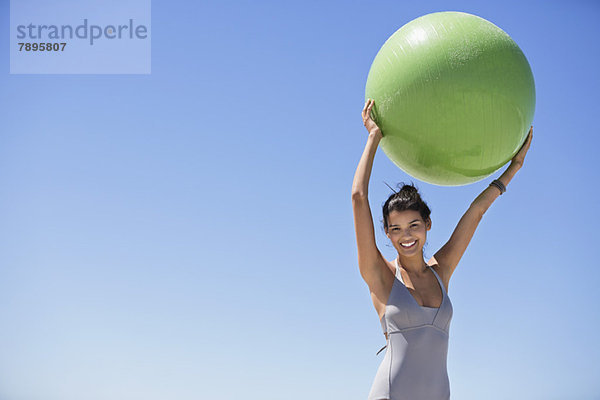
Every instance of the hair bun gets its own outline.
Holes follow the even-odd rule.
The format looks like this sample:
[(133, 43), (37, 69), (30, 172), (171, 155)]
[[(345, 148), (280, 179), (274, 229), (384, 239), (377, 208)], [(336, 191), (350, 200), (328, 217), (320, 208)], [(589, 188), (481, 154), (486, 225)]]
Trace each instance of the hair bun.
[(415, 187), (413, 183), (409, 184), (404, 184), (406, 183), (402, 182), (397, 185), (400, 189), (397, 193), (396, 191), (397, 196), (406, 201), (417, 201), (421, 199), (420, 195), (417, 188)]

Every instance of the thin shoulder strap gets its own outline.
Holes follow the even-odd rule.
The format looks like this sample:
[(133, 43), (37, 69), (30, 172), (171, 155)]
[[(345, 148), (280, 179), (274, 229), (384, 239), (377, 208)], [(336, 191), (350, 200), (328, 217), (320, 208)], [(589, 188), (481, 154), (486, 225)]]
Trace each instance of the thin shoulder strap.
[(444, 285), (441, 279), (435, 270), (435, 269), (428, 265), (428, 266), (434, 274), (436, 277), (443, 292), (446, 293), (446, 290)]
[(404, 284), (403, 280), (402, 279), (399, 269), (399, 265), (398, 258), (396, 258), (395, 261), (395, 276)]

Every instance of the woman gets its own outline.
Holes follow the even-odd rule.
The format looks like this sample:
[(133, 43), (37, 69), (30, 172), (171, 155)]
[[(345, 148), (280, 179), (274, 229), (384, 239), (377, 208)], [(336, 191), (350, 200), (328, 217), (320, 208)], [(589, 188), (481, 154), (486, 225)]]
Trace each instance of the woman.
[(399, 192), (392, 194), (383, 206), (384, 230), (399, 255), (394, 261), (387, 261), (377, 248), (368, 197), (368, 185), (374, 157), (383, 133), (370, 116), (374, 101), (370, 99), (365, 104), (362, 113), (364, 124), (369, 133), (367, 143), (355, 173), (352, 191), (352, 200), (358, 251), (358, 262), (361, 275), (368, 286), (386, 338), (387, 348), (384, 358), (377, 372), (369, 394), (368, 400), (436, 400), (449, 399), (450, 393), (448, 375), (446, 370), (449, 326), (452, 315), (452, 306), (447, 293), (449, 281), (485, 212), (499, 195), (505, 191), (508, 184), (522, 165), (532, 139), (532, 126), (524, 144), (499, 179), (493, 181), (472, 203), (460, 220), (447, 243), (426, 263), (423, 254), (423, 246), (426, 242), (427, 232), (431, 227), (430, 211), (413, 185), (404, 185)]

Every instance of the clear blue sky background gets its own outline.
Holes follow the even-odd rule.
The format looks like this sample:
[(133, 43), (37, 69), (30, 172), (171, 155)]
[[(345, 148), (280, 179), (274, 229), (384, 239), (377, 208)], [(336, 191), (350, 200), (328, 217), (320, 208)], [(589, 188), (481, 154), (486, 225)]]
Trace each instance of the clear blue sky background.
[[(359, 274), (350, 196), (353, 175), (367, 138), (360, 116), (368, 70), (382, 43), (403, 24), (432, 11), (465, 11), (488, 19), (511, 35), (527, 56), (535, 77), (537, 97), (533, 140), (525, 165), (485, 215), (449, 286), (455, 312), (450, 331), (448, 366), (453, 399), (600, 399), (597, 364), (600, 359), (599, 264), (595, 253), (599, 212), (597, 179), (600, 7), (596, 1), (449, 1), (232, 2), (154, 1), (152, 5), (152, 75), (9, 75), (8, 0), (1, 6), (0, 154), (0, 400), (365, 399), (384, 353), (374, 354), (386, 342), (365, 283)], [(502, 169), (484, 181), (463, 187), (441, 187), (414, 180), (433, 211), (425, 256), (430, 257), (445, 243), (465, 209)], [(381, 206), (395, 183), (412, 180), (377, 150), (369, 192), (379, 246), (389, 260), (396, 256), (381, 227)]]

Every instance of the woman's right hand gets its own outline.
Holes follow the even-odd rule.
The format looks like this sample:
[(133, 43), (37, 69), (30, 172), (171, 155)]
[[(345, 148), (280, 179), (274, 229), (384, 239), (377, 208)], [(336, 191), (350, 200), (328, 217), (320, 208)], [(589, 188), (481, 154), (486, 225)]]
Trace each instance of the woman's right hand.
[(363, 123), (366, 128), (370, 134), (377, 136), (380, 140), (382, 138), (382, 134), (381, 130), (373, 120), (371, 117), (371, 110), (374, 104), (374, 99), (368, 99), (362, 111), (362, 115)]

